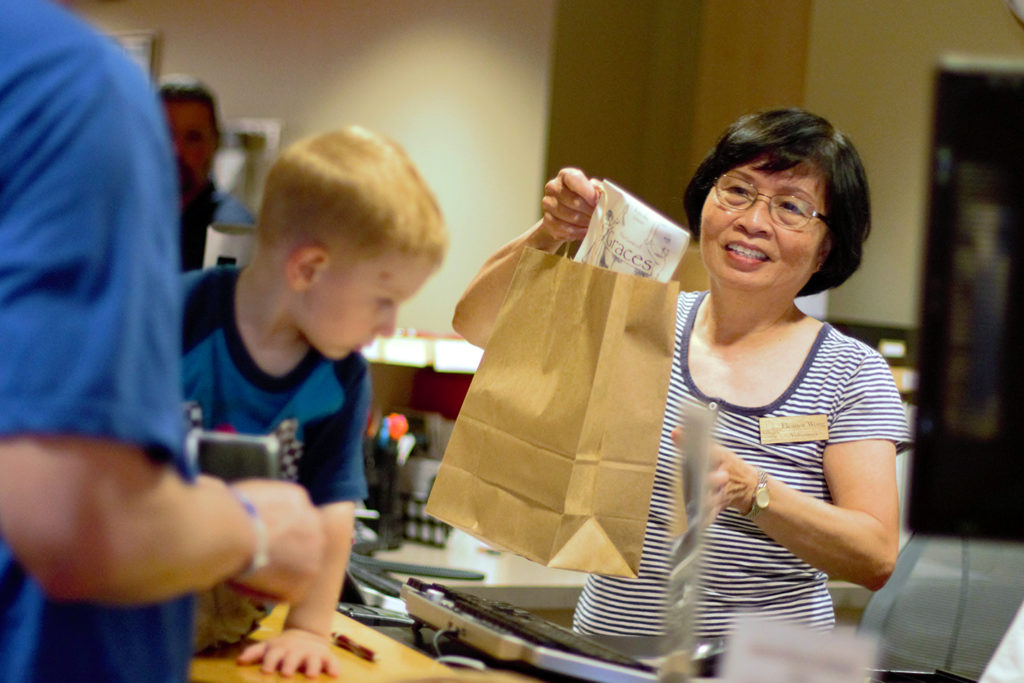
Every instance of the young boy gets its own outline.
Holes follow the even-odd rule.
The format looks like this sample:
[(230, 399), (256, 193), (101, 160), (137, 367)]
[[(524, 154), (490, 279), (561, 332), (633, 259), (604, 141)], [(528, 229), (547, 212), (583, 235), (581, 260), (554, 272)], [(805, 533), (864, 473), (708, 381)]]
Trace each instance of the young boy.
[[(354, 126), (303, 140), (285, 149), (268, 174), (258, 219), (252, 262), (242, 270), (227, 266), (187, 274), (183, 373), (185, 397), (202, 411), (201, 426), (250, 434), (276, 434), (282, 442), (281, 476), (303, 484), (322, 513), (329, 540), (321, 573), (305, 597), (291, 605), (281, 635), (243, 650), (239, 664), (262, 662), (266, 672), (338, 675), (338, 666), (329, 649), (330, 629), (351, 547), (355, 503), (367, 494), (362, 467), (362, 440), (366, 429), (370, 390), (367, 362), (358, 351), (378, 336), (393, 334), (398, 306), (413, 295), (439, 267), (447, 247), (447, 235), (436, 199), (404, 151), (395, 142)], [(222, 586), (200, 602), (197, 649), (217, 643), (208, 618), (211, 610), (224, 620), (244, 607), (246, 601)]]

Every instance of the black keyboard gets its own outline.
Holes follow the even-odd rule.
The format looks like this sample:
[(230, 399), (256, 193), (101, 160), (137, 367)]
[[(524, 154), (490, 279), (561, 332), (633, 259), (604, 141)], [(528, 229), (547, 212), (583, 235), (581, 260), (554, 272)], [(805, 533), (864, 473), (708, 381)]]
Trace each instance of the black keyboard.
[(658, 680), (656, 669), (577, 633), (510, 604), (491, 600), (410, 578), (402, 588), (401, 593), (409, 615), (439, 631), (450, 631), (457, 640), (498, 660), (523, 663), (555, 673), (598, 683), (632, 683)]
[(972, 679), (966, 678), (952, 673), (939, 670), (930, 672), (918, 671), (878, 670), (871, 670), (868, 679), (868, 683), (977, 683)]

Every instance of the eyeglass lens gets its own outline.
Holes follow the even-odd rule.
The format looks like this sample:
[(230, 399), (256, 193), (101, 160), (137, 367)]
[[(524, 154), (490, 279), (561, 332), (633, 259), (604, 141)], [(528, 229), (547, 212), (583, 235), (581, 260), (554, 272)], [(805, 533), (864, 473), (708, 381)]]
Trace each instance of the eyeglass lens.
[[(769, 214), (779, 224), (790, 229), (801, 229), (807, 226), (816, 215), (813, 207), (806, 201), (796, 197), (785, 195), (769, 196)], [(726, 174), (720, 177), (715, 185), (716, 197), (724, 208), (736, 210), (745, 210), (754, 204), (759, 196), (766, 196), (759, 193), (754, 185), (740, 178)]]

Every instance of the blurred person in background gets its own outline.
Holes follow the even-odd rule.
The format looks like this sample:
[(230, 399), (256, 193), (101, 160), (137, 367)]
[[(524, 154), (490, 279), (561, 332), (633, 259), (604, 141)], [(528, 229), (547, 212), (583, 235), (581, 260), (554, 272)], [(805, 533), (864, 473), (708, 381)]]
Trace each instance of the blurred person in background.
[(215, 97), (210, 89), (196, 78), (186, 75), (170, 75), (161, 79), (160, 94), (168, 121), (178, 167), (181, 221), (181, 258), (183, 271), (203, 268), (207, 229), (212, 223), (250, 225), (254, 223), (253, 215), (241, 202), (229, 193), (217, 189), (212, 174), (215, 157), (221, 142), (219, 116)]

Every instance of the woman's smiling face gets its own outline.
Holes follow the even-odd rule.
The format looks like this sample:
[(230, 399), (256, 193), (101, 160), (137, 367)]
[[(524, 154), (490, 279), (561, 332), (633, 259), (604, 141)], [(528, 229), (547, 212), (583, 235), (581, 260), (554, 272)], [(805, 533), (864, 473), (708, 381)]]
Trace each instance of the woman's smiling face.
[(832, 245), (827, 225), (818, 219), (813, 219), (803, 231), (796, 231), (779, 226), (770, 215), (768, 196), (788, 195), (808, 201), (820, 214), (828, 214), (825, 204), (825, 180), (814, 166), (804, 164), (782, 171), (766, 171), (758, 169), (759, 159), (729, 170), (729, 175), (740, 178), (755, 186), (759, 195), (753, 205), (744, 210), (726, 209), (717, 201), (713, 187), (709, 192), (703, 206), (700, 230), (700, 246), (702, 259), (714, 285), (750, 291), (777, 290), (779, 295), (792, 299), (824, 261)]

